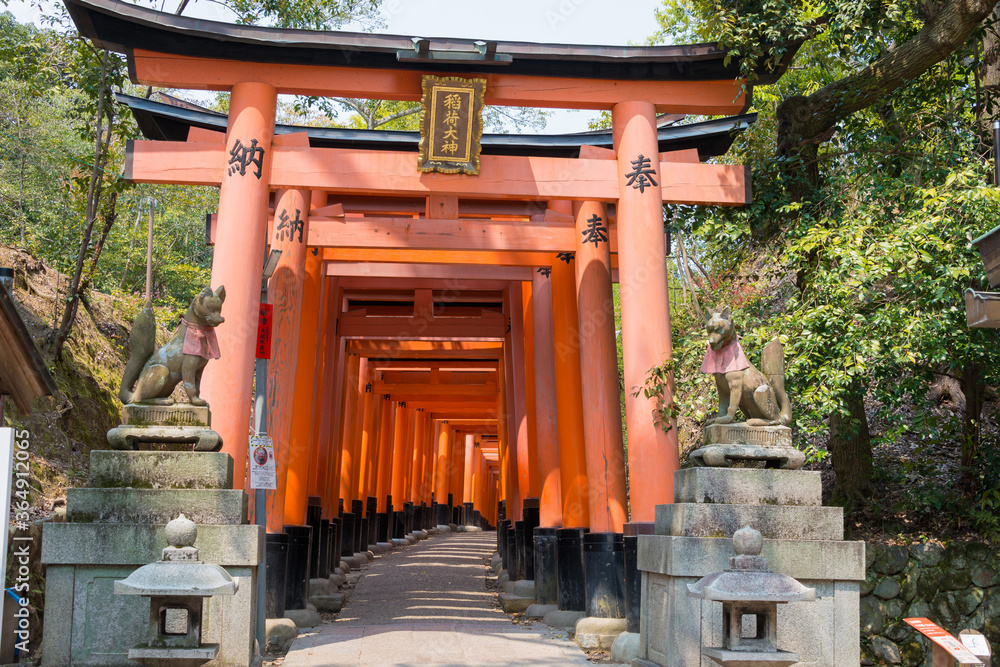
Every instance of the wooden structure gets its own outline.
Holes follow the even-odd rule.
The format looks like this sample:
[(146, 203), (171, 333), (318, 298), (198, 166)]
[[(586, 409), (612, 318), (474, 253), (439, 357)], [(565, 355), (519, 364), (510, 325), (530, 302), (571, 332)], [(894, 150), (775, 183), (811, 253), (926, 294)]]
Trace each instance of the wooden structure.
[[(245, 464), (260, 268), (268, 245), (286, 251), (270, 284), (277, 322), (269, 371), (269, 432), (276, 441), (279, 487), (270, 504), (269, 529), (304, 522), (308, 495), (321, 496), (326, 517), (370, 496), (380, 503), (470, 503), (495, 525), (498, 500), (505, 500), (508, 518), (519, 518), (524, 498), (540, 497), (542, 525), (589, 526), (592, 531), (620, 531), (625, 520), (653, 520), (654, 505), (671, 502), (678, 459), (676, 433), (654, 425), (652, 403), (631, 390), (671, 354), (663, 203), (742, 205), (751, 200), (749, 175), (743, 166), (703, 162), (724, 152), (752, 115), (660, 129), (656, 114), (730, 115), (745, 112), (752, 91), (736, 79), (739, 63), (714, 46), (599, 47), (479, 42), (235, 26), (179, 17), (109, 0), (66, 0), (81, 33), (102, 46), (127, 54), (132, 81), (146, 85), (231, 92), (228, 118), (183, 104), (127, 99), (148, 139), (129, 144), (126, 177), (138, 182), (220, 186), (219, 214), (209, 216), (209, 235), (215, 246), (212, 284), (227, 286), (226, 321), (218, 330), (223, 357), (206, 370), (203, 393), (213, 405), (213, 423), (236, 460), (238, 480)], [(416, 101), (424, 74), (486, 79), (486, 104), (609, 110), (613, 131), (549, 137), (483, 136), (479, 175), (420, 172), (416, 134), (276, 126), (276, 95), (293, 94)], [(626, 497), (611, 282), (620, 282), (630, 499)], [(781, 68), (760, 81), (776, 81)]]
[(35, 398), (53, 394), (56, 390), (55, 382), (34, 344), (33, 340), (11, 297), (4, 288), (0, 287), (0, 420), (2, 426), (2, 398), (7, 395), (11, 396), (22, 414), (28, 413)]

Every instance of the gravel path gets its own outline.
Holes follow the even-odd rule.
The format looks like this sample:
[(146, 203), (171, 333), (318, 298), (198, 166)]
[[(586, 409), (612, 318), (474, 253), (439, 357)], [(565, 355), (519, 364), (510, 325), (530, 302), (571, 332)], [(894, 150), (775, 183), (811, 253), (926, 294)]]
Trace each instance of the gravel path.
[(589, 665), (583, 652), (565, 635), (540, 624), (516, 625), (495, 605), (496, 593), (486, 589), (486, 565), (495, 548), (495, 533), (442, 534), (378, 558), (366, 569), (337, 620), (298, 636), (283, 662), (283, 667), (403, 665)]

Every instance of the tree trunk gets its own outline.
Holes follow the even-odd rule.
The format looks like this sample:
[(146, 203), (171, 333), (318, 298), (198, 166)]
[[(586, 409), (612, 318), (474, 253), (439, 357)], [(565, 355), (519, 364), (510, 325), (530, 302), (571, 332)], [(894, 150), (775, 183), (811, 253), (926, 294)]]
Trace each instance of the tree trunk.
[(87, 195), (84, 231), (79, 250), (75, 269), (68, 294), (67, 302), (60, 325), (55, 334), (53, 345), (53, 357), (59, 361), (66, 340), (75, 321), (78, 306), (84, 267), (88, 253), (101, 195), (103, 180), (103, 167), (110, 143), (113, 127), (113, 107), (110, 112), (106, 136), (104, 126), (105, 102), (107, 91), (106, 79), (108, 60), (108, 52), (104, 50), (101, 60), (100, 85), (97, 110), (95, 116), (95, 151), (91, 177)]
[(864, 405), (864, 392), (853, 392), (846, 402), (847, 414), (836, 412), (829, 416), (829, 439), (828, 448), (831, 454), (835, 478), (832, 500), (847, 507), (866, 503), (873, 490), (872, 479), (872, 452), (869, 427)]
[(778, 125), (777, 154), (787, 156), (798, 155), (803, 147), (826, 141), (839, 121), (856, 112), (867, 108), (902, 86), (911, 82), (931, 67), (946, 58), (956, 49), (966, 42), (982, 21), (994, 10), (998, 0), (949, 0), (928, 20), (916, 35), (856, 73), (833, 82), (807, 96), (793, 96), (782, 102), (777, 109)]
[(984, 370), (981, 365), (972, 363), (963, 368), (961, 387), (966, 399), (963, 417), (963, 434), (961, 454), (961, 464), (962, 468), (961, 485), (964, 491), (968, 493), (974, 493), (975, 478), (973, 467), (978, 450), (981, 437), (981, 423), (980, 418), (985, 396), (986, 387)]

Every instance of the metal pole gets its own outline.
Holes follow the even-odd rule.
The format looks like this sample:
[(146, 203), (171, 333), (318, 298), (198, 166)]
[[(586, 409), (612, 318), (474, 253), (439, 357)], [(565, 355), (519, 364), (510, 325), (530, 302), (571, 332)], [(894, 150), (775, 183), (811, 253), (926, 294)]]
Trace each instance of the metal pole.
[(149, 200), (148, 224), (147, 245), (146, 268), (146, 277), (145, 298), (146, 302), (151, 302), (152, 274), (152, 259), (153, 237), (153, 229), (155, 201), (151, 197)]
[(993, 121), (994, 159), (994, 182), (995, 186), (1000, 187), (1000, 120)]
[[(255, 362), (255, 387), (254, 432), (258, 435), (266, 435), (267, 411), (266, 389), (267, 379), (267, 360), (257, 358)], [(266, 635), (265, 590), (266, 550), (265, 548), (265, 560), (260, 563), (258, 573), (256, 635), (260, 653), (263, 657), (265, 650)], [(254, 523), (265, 528), (266, 534), (266, 489), (254, 489)], [(262, 304), (267, 303), (267, 278), (262, 281), (260, 300)]]

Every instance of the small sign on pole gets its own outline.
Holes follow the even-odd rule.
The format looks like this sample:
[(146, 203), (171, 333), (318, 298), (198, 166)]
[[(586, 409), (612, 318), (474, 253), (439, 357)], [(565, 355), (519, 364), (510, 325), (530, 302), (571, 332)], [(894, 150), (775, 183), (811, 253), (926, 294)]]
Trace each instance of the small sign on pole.
[(256, 344), (256, 359), (270, 359), (271, 353), (271, 336), (272, 324), (273, 304), (262, 303), (260, 306)]
[(959, 637), (963, 644), (987, 667), (991, 667), (992, 652), (989, 643), (983, 634), (975, 630), (965, 629), (960, 632)]
[(983, 664), (969, 649), (941, 627), (926, 618), (908, 618), (903, 620), (918, 631), (933, 641), (935, 645), (934, 650), (933, 663), (936, 667), (938, 664), (945, 665), (949, 655), (960, 664), (979, 665)]
[(271, 438), (267, 436), (251, 436), (249, 448), (250, 472), (250, 489), (265, 489), (272, 490), (276, 489), (276, 471), (274, 453)]

